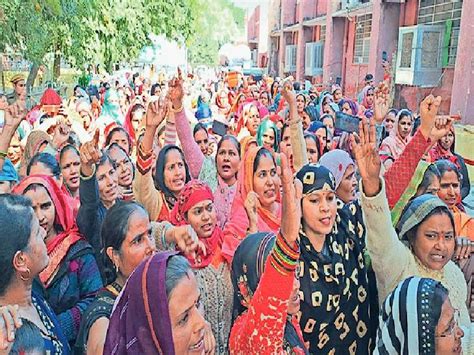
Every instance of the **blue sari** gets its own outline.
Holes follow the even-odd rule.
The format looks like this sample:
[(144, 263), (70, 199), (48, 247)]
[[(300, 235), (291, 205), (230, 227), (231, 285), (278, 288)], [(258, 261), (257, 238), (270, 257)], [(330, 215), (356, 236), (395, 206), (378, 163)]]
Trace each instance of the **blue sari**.
[(60, 327), (56, 316), (43, 298), (39, 294), (32, 290), (32, 302), (38, 313), (43, 324), (47, 332), (41, 331), (41, 335), (44, 341), (44, 351), (50, 355), (59, 354), (67, 355), (71, 353), (68, 342), (63, 333)]

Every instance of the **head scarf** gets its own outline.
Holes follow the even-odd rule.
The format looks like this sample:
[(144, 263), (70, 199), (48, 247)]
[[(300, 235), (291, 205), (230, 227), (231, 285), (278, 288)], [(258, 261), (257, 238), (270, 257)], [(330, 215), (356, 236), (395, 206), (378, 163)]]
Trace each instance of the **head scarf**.
[(72, 207), (70, 201), (52, 177), (40, 175), (31, 175), (22, 180), (20, 184), (13, 189), (15, 194), (23, 195), (28, 187), (33, 184), (38, 184), (44, 187), (48, 193), (55, 207), (55, 216), (54, 227), (57, 233), (56, 237), (47, 241), (46, 245), (48, 254), (50, 258), (47, 268), (40, 273), (40, 279), (47, 288), (53, 279), (62, 261), (71, 247), (82, 238), (76, 225)]
[[(170, 215), (172, 224), (176, 226), (181, 226), (187, 224), (186, 214), (196, 204), (205, 200), (209, 200), (214, 201), (214, 197), (211, 190), (207, 184), (198, 180), (190, 180), (185, 186), (181, 192), (173, 209)], [(198, 265), (193, 257), (187, 257), (188, 260), (193, 268), (203, 268), (208, 266), (212, 261), (219, 248), (222, 244), (222, 232), (218, 225), (216, 224), (211, 236), (207, 238), (201, 238), (200, 241), (206, 246), (206, 255), (203, 255), (200, 250), (198, 253), (201, 261)]]
[(310, 103), (304, 108), (304, 112), (309, 116), (311, 121), (313, 122), (317, 120), (319, 120), (320, 115), (317, 108), (314, 104)]
[(374, 91), (374, 87), (370, 85), (368, 85), (363, 88), (362, 95), (363, 98), (361, 103), (364, 108), (367, 109), (373, 109), (374, 104), (369, 104), (367, 99), (368, 91), (370, 90)]
[(46, 89), (41, 98), (40, 101), (41, 106), (47, 105), (56, 106), (60, 106), (62, 103), (62, 99), (57, 92), (53, 89), (51, 88), (47, 88), (49, 89)]
[(314, 133), (315, 134), (318, 129), (323, 128), (327, 130), (326, 126), (321, 122), (319, 121), (312, 121), (310, 125), (309, 126), (306, 131), (310, 133)]
[(279, 143), (280, 139), (279, 135), (279, 131), (275, 124), (270, 120), (268, 119), (264, 119), (260, 124), (257, 130), (256, 141), (259, 146), (263, 146), (263, 136), (265, 132), (269, 129), (272, 129), (274, 133), (275, 141), (274, 139), (274, 144), (272, 148), (274, 152), (277, 152), (278, 150)]
[(9, 159), (5, 159), (2, 169), (0, 171), (0, 181), (5, 181), (18, 182), (18, 175), (12, 163)]
[(354, 165), (354, 162), (350, 156), (345, 150), (335, 149), (326, 153), (320, 158), (319, 163), (326, 168), (332, 173), (335, 178), (335, 188), (337, 189), (342, 181), (345, 172), (350, 165)]
[[(442, 145), (440, 140), (438, 140), (437, 144), (431, 149), (429, 153), (431, 161), (435, 161), (439, 160), (444, 159), (448, 160), (454, 163), (460, 169), (460, 165), (457, 158), (454, 154), (454, 152), (455, 140), (453, 143), (450, 149), (448, 150), (444, 149)], [(455, 130), (453, 126), (451, 126), (450, 131), (453, 135), (455, 138)]]
[(428, 278), (410, 277), (401, 282), (386, 299), (381, 307), (380, 322), (377, 334), (376, 348), (374, 354), (406, 354), (410, 353), (425, 354), (435, 354), (435, 330), (441, 314), (441, 308), (448, 295), (447, 289), (439, 282)]
[(176, 252), (160, 252), (143, 261), (135, 270), (130, 277), (116, 302), (116, 306), (111, 316), (104, 347), (104, 354), (168, 354), (175, 355), (173, 340), (172, 329), (169, 311), (168, 298), (166, 291), (166, 273), (168, 260), (177, 254)]
[(440, 199), (438, 197), (431, 194), (424, 194), (413, 199), (406, 207), (401, 216), (396, 228), (400, 239), (407, 241), (407, 233), (415, 227), (423, 222), (428, 215), (435, 209), (439, 207), (445, 209), (447, 214), (452, 217), (451, 213), (447, 205)]
[(242, 138), (240, 142), (241, 148), (240, 156), (243, 157), (246, 155), (248, 149), (250, 144), (253, 143), (257, 143), (256, 138), (251, 136), (247, 136), (243, 138)]
[(47, 144), (51, 144), (51, 139), (49, 135), (45, 132), (40, 130), (33, 130), (28, 136), (25, 147), (23, 153), (20, 166), (21, 166), (20, 176), (25, 176), (27, 167), (30, 161), (33, 157), (35, 155), (39, 152), (39, 148), (45, 143)]
[[(323, 249), (319, 251), (315, 250), (303, 227), (300, 232), (300, 277), (301, 313), (300, 324), (306, 341), (310, 341), (310, 353), (329, 353), (332, 348), (336, 347), (336, 353), (343, 352), (339, 343), (343, 339), (343, 344), (351, 345), (357, 342), (357, 353), (369, 353), (369, 344), (371, 335), (370, 308), (369, 304), (367, 275), (364, 260), (365, 239), (357, 234), (357, 230), (345, 214), (336, 213), (335, 223), (332, 230), (325, 237)], [(302, 167), (295, 177), (303, 183), (303, 198), (317, 191), (335, 192), (336, 182), (334, 177), (328, 169), (318, 164), (309, 164)], [(313, 331), (323, 329), (327, 339), (323, 342), (313, 341)], [(337, 300), (335, 305), (332, 300)]]
[(355, 101), (348, 99), (344, 99), (344, 98), (339, 101), (339, 108), (341, 112), (345, 103), (347, 103), (351, 109), (352, 113), (353, 116), (357, 116), (359, 110), (358, 105)]
[[(237, 203), (242, 203), (243, 206), (249, 192), (254, 190), (253, 181), (254, 173), (253, 169), (255, 160), (259, 151), (266, 148), (260, 147), (251, 147), (246, 153), (242, 161), (241, 167), (242, 171), (238, 174), (239, 184), (238, 186), (239, 190), (239, 197)], [(269, 211), (262, 207), (258, 207), (257, 212), (260, 218), (273, 230), (278, 230), (281, 222), (279, 217), (274, 215)], [(276, 192), (277, 196), (276, 201), (280, 201), (280, 190), (277, 186)]]
[(396, 160), (403, 152), (406, 146), (411, 139), (410, 135), (404, 139), (400, 135), (398, 126), (401, 115), (405, 115), (408, 113), (413, 118), (412, 114), (409, 110), (403, 109), (397, 113), (395, 121), (394, 126), (388, 137), (384, 139), (380, 148), (380, 153), (384, 156), (389, 156)]
[(173, 192), (172, 193), (166, 185), (164, 179), (164, 172), (166, 161), (166, 156), (169, 151), (174, 149), (178, 151), (183, 159), (183, 163), (185, 167), (185, 183), (189, 182), (191, 179), (188, 166), (185, 159), (181, 149), (174, 145), (166, 145), (159, 152), (156, 164), (155, 180), (155, 184), (159, 190), (163, 193), (166, 201), (169, 208), (173, 208), (175, 204), (177, 196), (175, 196)]
[(301, 168), (296, 175), (296, 178), (302, 182), (303, 186), (303, 195), (305, 196), (319, 190), (328, 191), (336, 191), (336, 181), (333, 175), (330, 170), (323, 166), (319, 164), (307, 164)]
[(198, 99), (197, 104), (197, 110), (195, 114), (195, 117), (200, 121), (212, 117), (212, 113), (208, 102), (204, 102), (202, 98), (204, 94), (201, 94)]
[[(109, 117), (118, 124), (122, 125), (124, 122), (124, 118), (118, 101), (119, 97), (117, 91), (113, 89), (110, 89), (105, 92), (104, 101), (101, 112), (101, 117), (106, 116), (104, 117)], [(116, 102), (111, 102), (113, 100)]]
[[(243, 240), (235, 252), (232, 264), (232, 282), (234, 287), (233, 320), (234, 321), (247, 310), (253, 296), (256, 291), (261, 278), (264, 272), (266, 261), (275, 243), (275, 235), (272, 233), (256, 233), (249, 236)], [(306, 349), (305, 345), (301, 341), (296, 330), (291, 321), (287, 320), (285, 326), (284, 339), (284, 343), (286, 343), (292, 348)]]
[(132, 111), (134, 113), (140, 109), (146, 110), (142, 104), (136, 103), (138, 104), (131, 105), (125, 117), (125, 120), (123, 128), (127, 131), (129, 136), (133, 143), (134, 142), (136, 141), (135, 131), (133, 127), (132, 120)]

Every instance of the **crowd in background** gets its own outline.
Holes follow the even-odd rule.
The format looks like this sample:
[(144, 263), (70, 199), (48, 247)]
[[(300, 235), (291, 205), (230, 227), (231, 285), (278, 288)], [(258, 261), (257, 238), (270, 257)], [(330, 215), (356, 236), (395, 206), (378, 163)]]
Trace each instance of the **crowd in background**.
[(204, 354), (474, 354), (474, 286), (473, 282), (474, 220), (462, 202), (471, 192), (466, 159), (455, 152), (455, 116), (437, 115), (442, 97), (426, 96), (415, 113), (403, 107), (392, 107), (391, 74), (386, 62), (384, 80), (376, 84), (368, 73), (363, 90), (354, 98), (347, 97), (339, 84), (326, 88), (285, 78), (243, 76), (237, 72), (216, 71), (205, 78), (192, 73), (157, 74), (149, 71), (116, 75), (91, 75), (87, 87), (76, 86), (66, 99), (49, 87), (36, 105), (27, 109), (25, 78), (19, 74), (12, 77), (13, 93), (0, 94), (0, 239), (0, 349), (9, 354)]

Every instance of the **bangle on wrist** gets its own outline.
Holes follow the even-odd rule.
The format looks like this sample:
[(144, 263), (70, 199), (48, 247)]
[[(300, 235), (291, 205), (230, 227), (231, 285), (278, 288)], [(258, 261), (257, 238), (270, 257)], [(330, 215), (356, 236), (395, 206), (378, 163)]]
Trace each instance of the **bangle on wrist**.
[(92, 173), (88, 176), (84, 176), (81, 170), (80, 174), (80, 178), (85, 181), (90, 180), (94, 175), (95, 177), (96, 170), (96, 166), (97, 165), (93, 164), (92, 169)]

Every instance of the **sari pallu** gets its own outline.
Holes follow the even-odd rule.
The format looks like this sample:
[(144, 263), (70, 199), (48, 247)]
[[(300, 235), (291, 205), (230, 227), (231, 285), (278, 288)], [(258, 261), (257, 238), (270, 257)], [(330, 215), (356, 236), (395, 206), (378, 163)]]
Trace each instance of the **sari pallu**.
[(23, 194), (28, 187), (33, 184), (38, 184), (44, 187), (48, 193), (54, 205), (56, 211), (55, 220), (55, 226), (57, 233), (56, 237), (46, 242), (49, 259), (48, 267), (40, 273), (40, 279), (46, 288), (50, 285), (61, 264), (71, 247), (80, 240), (85, 240), (80, 234), (75, 222), (73, 211), (69, 203), (70, 201), (52, 177), (39, 175), (33, 175), (25, 178), (14, 190), (15, 194)]
[[(230, 262), (241, 240), (245, 238), (249, 225), (248, 217), (244, 206), (247, 196), (253, 189), (253, 167), (257, 154), (262, 148), (251, 147), (247, 152), (242, 162), (241, 167), (242, 171), (238, 176), (238, 191), (235, 197), (231, 210), (230, 219), (224, 230), (222, 252), (227, 261)], [(261, 232), (263, 231), (277, 233), (280, 227), (281, 218), (280, 189), (278, 185), (276, 191), (277, 195), (276, 200), (278, 204), (278, 209), (276, 215), (260, 206), (257, 210), (258, 217), (257, 222), (257, 229)]]
[(166, 272), (168, 260), (178, 253), (172, 252), (163, 252), (154, 255), (141, 263), (131, 275), (116, 302), (115, 308), (112, 313), (104, 346), (104, 354), (175, 354), (172, 333), (172, 329), (169, 311), (168, 298), (166, 292)]
[(412, 137), (410, 134), (407, 138), (402, 138), (399, 132), (399, 119), (401, 114), (406, 114), (408, 110), (400, 110), (396, 117), (395, 123), (393, 128), (388, 137), (383, 140), (380, 147), (380, 153), (383, 157), (382, 159), (388, 156), (394, 159), (394, 160), (398, 159), (403, 152), (405, 148), (410, 141)]

